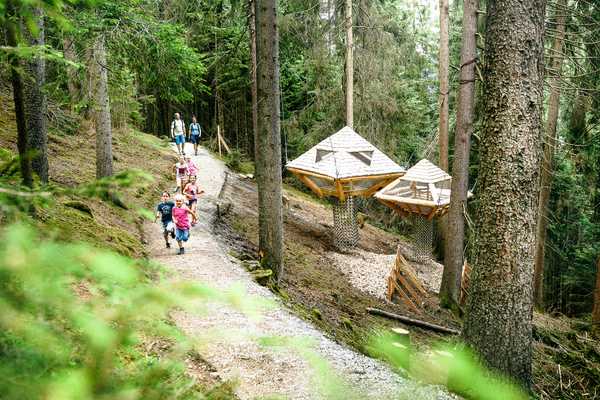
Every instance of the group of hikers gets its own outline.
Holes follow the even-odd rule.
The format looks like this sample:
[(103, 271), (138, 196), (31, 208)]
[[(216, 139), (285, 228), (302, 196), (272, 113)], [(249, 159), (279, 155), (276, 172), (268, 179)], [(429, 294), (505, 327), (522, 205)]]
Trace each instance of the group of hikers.
[[(186, 125), (179, 113), (174, 113), (174, 119), (171, 124), (170, 133), (171, 137), (175, 142), (177, 146), (178, 152), (180, 155), (184, 155), (184, 147), (186, 140)], [(201, 135), (201, 127), (195, 116), (192, 116), (192, 121), (188, 127), (187, 134), (190, 142), (193, 144), (195, 155), (197, 155), (198, 147)]]
[[(176, 240), (179, 249), (177, 254), (185, 254), (184, 244), (189, 239), (191, 227), (198, 222), (197, 207), (198, 196), (204, 193), (196, 184), (198, 168), (190, 156), (185, 154), (185, 124), (181, 118), (179, 113), (175, 113), (174, 119), (171, 125), (171, 137), (175, 140), (179, 156), (178, 161), (173, 166), (176, 184), (173, 201), (168, 191), (164, 191), (161, 196), (161, 201), (157, 206), (155, 220), (161, 219), (166, 248), (171, 248), (169, 238)], [(194, 147), (195, 156), (197, 155), (198, 145), (201, 133), (201, 129), (194, 115), (188, 131), (190, 140)]]

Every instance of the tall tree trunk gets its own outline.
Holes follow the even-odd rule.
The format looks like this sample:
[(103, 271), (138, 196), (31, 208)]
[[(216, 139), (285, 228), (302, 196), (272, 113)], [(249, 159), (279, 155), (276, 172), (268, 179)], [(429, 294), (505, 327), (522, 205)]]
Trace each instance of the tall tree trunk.
[(448, 0), (439, 0), (439, 18), (440, 30), (439, 53), (439, 66), (438, 70), (439, 78), (439, 125), (438, 132), (439, 154), (439, 167), (448, 173), (449, 169), (448, 158), (448, 138), (449, 116), (449, 86), (448, 82), (449, 78), (449, 9)]
[(256, 41), (256, 0), (250, 0), (249, 3), (250, 10), (249, 21), (251, 63), (251, 81), (252, 85), (251, 88), (252, 128), (254, 137), (256, 136), (258, 129), (257, 97), (257, 64)]
[[(9, 53), (8, 60), (11, 67), (11, 81), (13, 88), (13, 97), (17, 129), (17, 146), (19, 154), (21, 175), (23, 184), (29, 187), (33, 186), (32, 172), (26, 121), (25, 114), (23, 81), (19, 71), (21, 67), (18, 55)], [(16, 8), (12, 1), (8, 0), (5, 5), (7, 14), (6, 23), (6, 42), (9, 47), (17, 47), (18, 43), (18, 38), (16, 22), (18, 17)]]
[[(439, 96), (438, 100), (439, 112), (438, 138), (439, 156), (439, 167), (449, 173), (448, 157), (449, 103), (449, 11), (448, 0), (439, 0), (439, 23), (440, 27), (439, 50), (438, 68), (439, 86)], [(436, 227), (438, 240), (436, 242), (436, 250), (440, 260), (445, 260), (445, 251), (448, 220), (447, 216), (443, 216), (438, 219)]]
[(105, 38), (103, 34), (99, 34), (96, 38), (94, 44), (91, 70), (93, 77), (93, 92), (94, 120), (96, 132), (96, 176), (98, 179), (104, 177), (111, 176), (113, 172), (112, 159), (112, 138), (111, 115), (108, 88), (107, 63), (105, 44)]
[[(31, 79), (26, 86), (26, 95), (27, 99), (26, 106), (27, 122), (29, 137), (29, 143), (30, 147), (33, 152), (32, 163), (33, 170), (39, 177), (42, 183), (48, 183), (48, 160), (47, 137), (47, 125), (46, 121), (47, 105), (46, 96), (43, 90), (45, 82), (45, 59), (40, 56), (34, 58), (28, 63), (28, 67)], [(30, 40), (31, 45), (38, 46), (43, 46), (45, 42), (44, 27), (44, 13), (42, 8), (34, 8), (33, 13), (38, 30), (37, 37), (31, 37)]]
[[(77, 77), (77, 70), (70, 66), (66, 66), (67, 78), (67, 87), (69, 94), (71, 102), (71, 110), (73, 110), (75, 104), (79, 99), (79, 85)], [(63, 51), (65, 59), (71, 62), (76, 63), (77, 61), (77, 57), (75, 49), (75, 44), (72, 36), (65, 36), (63, 39)]]
[(441, 302), (444, 306), (453, 307), (457, 305), (460, 292), (463, 262), (464, 242), (464, 213), (467, 203), (469, 168), (470, 139), (473, 131), (475, 79), (477, 18), (477, 10), (480, 0), (464, 0), (463, 13), (463, 25), (460, 74), (459, 78), (460, 82), (458, 98), (454, 154), (452, 171), (451, 198), (448, 216), (447, 235), (445, 243), (445, 262), (440, 293)]
[(276, 0), (257, 0), (255, 9), (257, 25), (256, 34), (257, 66), (257, 103), (258, 127), (255, 140), (256, 154), (256, 165), (259, 207), (259, 247), (263, 263), (273, 269), (277, 282), (281, 278), (283, 271), (283, 225), (282, 202), (282, 182), (279, 85), (278, 37), (276, 4)]
[(597, 262), (596, 283), (594, 293), (594, 301), (592, 313), (592, 329), (594, 333), (599, 334), (600, 332), (600, 258), (599, 256)]
[(566, 0), (560, 0), (555, 12), (556, 20), (556, 31), (552, 50), (551, 77), (549, 82), (550, 90), (545, 140), (543, 146), (543, 155), (541, 171), (539, 204), (536, 243), (534, 278), (534, 299), (537, 309), (543, 309), (543, 276), (545, 257), (545, 248), (547, 232), (547, 214), (552, 182), (553, 164), (557, 138), (557, 124), (559, 113), (560, 97), (561, 93), (560, 88), (561, 82), (563, 55), (563, 46), (565, 35), (565, 20)]
[(543, 69), (545, 0), (488, 0), (487, 7), (485, 87), (484, 104), (484, 125), (481, 143), (479, 182), (479, 202), (475, 251), (463, 336), (466, 342), (480, 355), (487, 365), (529, 388), (531, 381), (533, 288), (533, 271), (539, 188), (539, 172), (541, 157), (541, 122), (543, 91)]
[(353, 74), (353, 31), (352, 4), (352, 0), (345, 0), (345, 16), (346, 38), (345, 70), (345, 80), (346, 86), (345, 90), (346, 102), (346, 125), (353, 128), (354, 117), (353, 116)]

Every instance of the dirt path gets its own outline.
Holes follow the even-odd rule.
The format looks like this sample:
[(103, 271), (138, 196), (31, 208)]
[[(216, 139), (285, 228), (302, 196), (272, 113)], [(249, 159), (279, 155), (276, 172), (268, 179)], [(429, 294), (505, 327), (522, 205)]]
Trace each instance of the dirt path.
[[(242, 266), (231, 257), (213, 234), (211, 226), (218, 194), (224, 181), (226, 167), (202, 148), (194, 159), (199, 168), (198, 183), (207, 194), (199, 200), (200, 223), (192, 229), (191, 236), (183, 256), (175, 255), (175, 249), (165, 249), (160, 229), (155, 225), (149, 227), (150, 253), (155, 260), (174, 270), (180, 279), (205, 283), (223, 290), (235, 287), (244, 289), (249, 296), (270, 301), (275, 306), (261, 314), (260, 318), (250, 317), (219, 304), (209, 305), (206, 314), (199, 316), (183, 313), (174, 316), (177, 325), (192, 337), (211, 335), (210, 343), (199, 350), (203, 357), (216, 368), (221, 379), (238, 381), (236, 392), (241, 400), (277, 396), (290, 399), (350, 398), (337, 389), (326, 384), (333, 378), (319, 367), (321, 359), (334, 369), (356, 394), (355, 398), (404, 398), (403, 394), (412, 399), (439, 399), (452, 398), (438, 388), (418, 385), (401, 377), (379, 362), (356, 352), (326, 337), (307, 322), (297, 317), (278, 300), (268, 289), (257, 284)], [(274, 337), (299, 339), (305, 344), (296, 349), (259, 346), (260, 338)]]

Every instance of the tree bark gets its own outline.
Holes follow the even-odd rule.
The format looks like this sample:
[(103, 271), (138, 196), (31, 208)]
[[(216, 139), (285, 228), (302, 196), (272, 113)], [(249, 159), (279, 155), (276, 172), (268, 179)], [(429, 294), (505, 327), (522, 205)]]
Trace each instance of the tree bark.
[(593, 332), (597, 334), (600, 333), (600, 256), (597, 261), (596, 283), (594, 293), (594, 301), (592, 315), (592, 326)]
[(460, 82), (457, 108), (455, 142), (452, 172), (453, 178), (451, 186), (451, 200), (448, 214), (447, 235), (445, 242), (445, 262), (440, 293), (441, 305), (448, 307), (457, 307), (459, 300), (463, 262), (465, 228), (464, 213), (467, 203), (469, 168), (470, 139), (473, 131), (476, 52), (477, 10), (480, 0), (464, 0), (463, 13), (463, 25), (460, 73), (459, 78)]
[[(8, 56), (8, 60), (11, 67), (11, 82), (13, 89), (13, 97), (17, 129), (17, 146), (19, 154), (20, 168), (22, 181), (25, 186), (32, 187), (33, 183), (30, 154), (29, 153), (29, 145), (25, 113), (23, 81), (19, 71), (21, 66), (18, 55), (10, 53)], [(6, 23), (6, 44), (11, 47), (17, 47), (18, 43), (18, 38), (16, 22), (18, 19), (17, 11), (13, 2), (9, 0), (6, 3), (6, 10), (7, 14)]]
[(449, 7), (448, 0), (439, 0), (439, 18), (440, 30), (439, 53), (439, 66), (438, 70), (439, 78), (439, 123), (438, 132), (439, 154), (439, 167), (447, 172), (449, 171), (448, 152), (449, 103), (448, 105), (449, 95)]
[[(79, 85), (77, 77), (77, 73), (76, 69), (70, 66), (66, 66), (67, 78), (67, 87), (71, 101), (71, 109), (73, 110), (75, 102), (79, 99)], [(65, 59), (73, 63), (77, 62), (77, 56), (75, 50), (75, 44), (73, 38), (70, 36), (65, 36), (63, 40), (63, 51)]]
[(253, 135), (255, 136), (258, 129), (257, 99), (257, 64), (256, 41), (256, 19), (255, 4), (256, 0), (249, 0), (249, 6), (250, 10), (249, 21), (250, 43), (251, 67), (251, 84), (252, 82), (251, 91), (252, 123)]
[(107, 63), (105, 44), (105, 38), (103, 34), (99, 34), (95, 40), (93, 50), (93, 56), (91, 60), (91, 69), (93, 85), (93, 106), (94, 121), (96, 132), (96, 177), (99, 179), (103, 177), (111, 176), (113, 172), (112, 159), (112, 138), (111, 115), (108, 88)]
[(538, 204), (543, 88), (543, 69), (545, 0), (489, 0), (487, 6), (485, 87), (484, 104), (484, 125), (481, 143), (476, 246), (466, 317), (463, 332), (464, 339), (489, 366), (528, 388), (531, 383), (533, 289), (533, 271)]
[[(46, 118), (47, 110), (47, 105), (46, 96), (43, 90), (45, 82), (45, 58), (38, 56), (32, 59), (28, 64), (28, 68), (31, 79), (26, 86), (26, 95), (27, 99), (26, 106), (27, 123), (29, 138), (29, 146), (33, 152), (32, 157), (32, 166), (33, 170), (39, 177), (42, 183), (48, 183), (49, 176), (48, 171), (47, 124)], [(44, 10), (38, 7), (33, 10), (33, 16), (38, 29), (37, 37), (30, 36), (30, 44), (34, 46), (43, 46), (45, 42), (44, 21)]]
[(543, 154), (541, 170), (540, 189), (536, 245), (534, 277), (534, 296), (535, 306), (539, 309), (543, 309), (543, 276), (545, 257), (545, 247), (547, 232), (547, 214), (552, 182), (553, 164), (557, 139), (557, 125), (561, 93), (560, 88), (561, 82), (563, 55), (563, 46), (565, 35), (565, 18), (566, 0), (560, 0), (559, 5), (555, 13), (556, 17), (556, 30), (552, 52), (550, 87), (550, 94), (549, 98), (545, 140), (543, 142)]
[(255, 139), (256, 147), (256, 168), (258, 189), (259, 211), (259, 249), (262, 263), (273, 270), (276, 280), (279, 281), (283, 272), (283, 230), (281, 144), (280, 126), (279, 77), (277, 13), (277, 5), (276, 0), (257, 0), (255, 9), (257, 25), (256, 34), (257, 66), (257, 104), (258, 126)]
[(346, 125), (352, 128), (354, 119), (353, 116), (353, 74), (354, 76), (353, 67), (353, 31), (352, 4), (352, 0), (345, 0), (345, 16), (346, 38), (345, 70), (345, 80), (346, 86), (345, 90), (346, 104)]

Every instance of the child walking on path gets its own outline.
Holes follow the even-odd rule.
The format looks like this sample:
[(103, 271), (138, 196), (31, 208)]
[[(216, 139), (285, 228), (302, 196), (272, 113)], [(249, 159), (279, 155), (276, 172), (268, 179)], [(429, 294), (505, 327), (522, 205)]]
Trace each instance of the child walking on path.
[(187, 172), (190, 177), (192, 176), (196, 176), (198, 171), (198, 167), (189, 155), (185, 155), (185, 160), (187, 168)]
[(184, 244), (189, 239), (190, 221), (189, 216), (193, 217), (191, 222), (196, 223), (197, 219), (196, 216), (184, 203), (185, 197), (181, 194), (177, 194), (175, 197), (175, 206), (172, 210), (172, 217), (175, 224), (175, 237), (179, 247), (178, 255), (182, 255), (185, 253)]
[(176, 187), (175, 192), (181, 192), (185, 184), (187, 179), (187, 175), (189, 174), (187, 164), (183, 155), (179, 157), (178, 163), (174, 164), (173, 169), (175, 173), (176, 181)]
[(197, 196), (204, 193), (204, 191), (199, 189), (196, 183), (196, 176), (191, 175), (188, 182), (185, 186), (182, 193), (186, 196), (188, 205), (193, 213), (197, 215), (196, 211), (197, 207)]
[(158, 204), (156, 210), (155, 223), (160, 216), (163, 228), (163, 233), (166, 244), (166, 248), (170, 248), (169, 235), (173, 238), (175, 237), (175, 227), (172, 220), (172, 210), (175, 205), (170, 199), (170, 194), (166, 191), (162, 193), (161, 199), (161, 203)]

